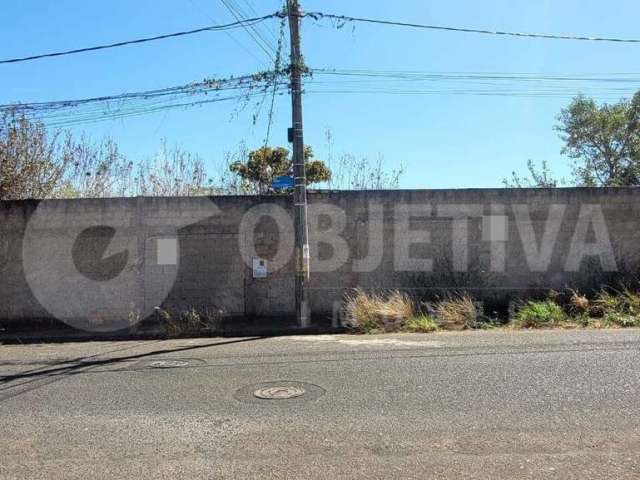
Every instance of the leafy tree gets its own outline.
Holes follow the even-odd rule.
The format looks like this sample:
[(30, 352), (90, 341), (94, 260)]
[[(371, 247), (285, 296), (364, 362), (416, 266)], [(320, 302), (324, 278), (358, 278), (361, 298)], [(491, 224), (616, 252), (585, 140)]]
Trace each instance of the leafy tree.
[[(573, 184), (577, 186), (640, 186), (640, 91), (631, 100), (625, 99), (613, 104), (598, 105), (594, 100), (581, 96), (576, 97), (569, 106), (561, 111), (555, 128), (564, 142), (561, 153), (572, 159)], [(546, 162), (542, 162), (542, 166), (539, 170), (530, 160), (528, 166), (530, 178), (519, 177), (514, 171), (511, 179), (502, 181), (507, 187), (554, 187), (564, 183), (553, 178)]]
[[(235, 161), (229, 165), (229, 169), (247, 184), (248, 189), (260, 194), (268, 192), (274, 178), (289, 174), (292, 170), (292, 160), (288, 149), (281, 147), (272, 147), (268, 146), (249, 152), (247, 162), (239, 160)], [(304, 155), (307, 180), (307, 184), (329, 181), (331, 177), (331, 172), (324, 162), (317, 160), (313, 160), (313, 149), (309, 146), (305, 146)]]
[(594, 100), (579, 96), (567, 108), (562, 110), (558, 119), (560, 123), (556, 128), (565, 144), (562, 153), (574, 160), (573, 171), (576, 184), (586, 186), (620, 186), (640, 184), (640, 91), (630, 100), (623, 100), (617, 103), (598, 106)]

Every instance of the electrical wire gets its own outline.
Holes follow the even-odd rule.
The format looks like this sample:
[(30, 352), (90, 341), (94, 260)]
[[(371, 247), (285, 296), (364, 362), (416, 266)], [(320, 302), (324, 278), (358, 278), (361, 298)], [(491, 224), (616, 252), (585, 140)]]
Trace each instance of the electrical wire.
[(630, 72), (620, 73), (583, 73), (579, 74), (561, 73), (537, 73), (479, 72), (432, 72), (410, 71), (353, 69), (325, 68), (315, 68), (311, 70), (314, 75), (384, 78), (397, 79), (420, 80), (443, 79), (480, 79), (526, 81), (580, 81), (626, 83), (640, 83), (640, 73)]
[[(225, 30), (224, 33), (232, 40), (242, 49), (256, 60), (259, 62), (262, 62), (261, 58), (258, 57), (252, 50), (247, 47), (237, 39), (235, 37), (233, 34)], [(213, 22), (217, 21), (203, 8), (198, 4), (196, 0), (189, 0), (192, 6), (199, 10), (208, 18)]]
[[(256, 74), (220, 79), (208, 79), (183, 85), (145, 91), (69, 100), (10, 104), (0, 105), (0, 114), (10, 114), (22, 116), (45, 123), (49, 126), (73, 125), (146, 114), (178, 108), (190, 107), (231, 100), (246, 100), (257, 95), (265, 95), (272, 88), (276, 91), (284, 90), (289, 83), (279, 80), (283, 72), (269, 71)], [(193, 97), (212, 96), (213, 98), (199, 99)]]
[[(264, 27), (267, 32), (273, 41), (277, 45), (278, 40), (278, 36), (275, 30), (269, 25), (265, 25)], [(248, 7), (249, 10), (252, 15), (257, 16), (259, 15), (255, 8), (253, 6), (251, 1), (249, 0), (242, 0), (244, 4)]]
[[(267, 46), (275, 53), (277, 41), (276, 38), (275, 44), (269, 39), (265, 38), (264, 33), (259, 29), (260, 25), (250, 27)], [(239, 4), (234, 0), (226, 0), (231, 6), (238, 14), (242, 19), (248, 16)], [(253, 15), (258, 15), (253, 8)], [(246, 1), (245, 3), (251, 8), (250, 4)], [(266, 33), (270, 33), (268, 29)]]
[(503, 36), (560, 40), (625, 43), (640, 43), (640, 39), (591, 36), (561, 35), (538, 33), (533, 33), (491, 30), (423, 24), (410, 23), (397, 21), (383, 20), (332, 14), (321, 12), (307, 12), (300, 15), (302, 17), (308, 17), (318, 21), (324, 19), (330, 19), (345, 22), (355, 22), (421, 29), (466, 33)]
[(311, 70), (310, 78), (305, 81), (305, 93), (360, 94), (427, 95), (455, 95), (533, 97), (572, 97), (579, 93), (609, 98), (633, 95), (640, 86), (640, 73), (612, 73), (588, 74), (472, 72), (408, 72), (398, 71), (331, 69), (316, 68)]
[[(265, 149), (267, 147), (269, 142), (273, 121), (275, 105), (275, 99), (278, 85), (277, 78), (275, 76), (273, 84), (270, 106), (267, 124), (267, 131), (265, 136), (264, 145)], [(281, 71), (281, 64), (284, 45), (285, 20), (284, 17), (281, 21), (278, 44), (274, 66), (274, 71)]]
[[(263, 50), (272, 62), (274, 59), (274, 51), (273, 46), (271, 46), (267, 43), (265, 43), (263, 38), (257, 33), (253, 30), (252, 26), (243, 25), (244, 29), (255, 42), (261, 50)], [(228, 0), (220, 0), (223, 4), (236, 20), (243, 23), (246, 21), (243, 18), (233, 7)]]
[(196, 29), (131, 40), (108, 44), (69, 50), (42, 54), (23, 57), (0, 60), (0, 64), (10, 64), (69, 55), (108, 49), (130, 45), (137, 44), (196, 34), (209, 31), (211, 32), (227, 30), (237, 28), (247, 28), (247, 25), (251, 26), (272, 18), (281, 16), (281, 12), (277, 12), (268, 15), (244, 20), (239, 20), (235, 22), (223, 25), (208, 26)]

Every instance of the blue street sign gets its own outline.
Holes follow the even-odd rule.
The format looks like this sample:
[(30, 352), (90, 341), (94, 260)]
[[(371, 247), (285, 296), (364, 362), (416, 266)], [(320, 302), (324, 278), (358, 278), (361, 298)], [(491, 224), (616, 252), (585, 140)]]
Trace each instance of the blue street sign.
[(277, 189), (288, 189), (294, 187), (294, 180), (292, 176), (278, 176), (273, 179), (272, 184), (272, 188)]

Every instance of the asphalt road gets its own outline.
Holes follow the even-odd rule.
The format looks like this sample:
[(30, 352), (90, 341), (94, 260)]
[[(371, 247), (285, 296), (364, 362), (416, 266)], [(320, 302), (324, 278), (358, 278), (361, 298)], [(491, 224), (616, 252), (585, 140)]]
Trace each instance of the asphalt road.
[[(0, 346), (0, 478), (52, 479), (313, 478), (591, 479), (640, 479), (640, 330), (621, 331), (481, 332), (364, 337), (330, 336), (88, 343), (50, 345)], [(262, 383), (302, 386), (307, 394), (291, 400), (258, 400), (252, 394)]]

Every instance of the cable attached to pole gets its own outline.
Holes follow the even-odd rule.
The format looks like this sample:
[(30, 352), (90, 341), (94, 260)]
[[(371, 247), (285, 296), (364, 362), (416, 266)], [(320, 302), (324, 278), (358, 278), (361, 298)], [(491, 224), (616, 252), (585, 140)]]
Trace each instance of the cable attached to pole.
[(267, 15), (238, 21), (229, 24), (209, 26), (196, 29), (131, 40), (108, 44), (76, 49), (35, 55), (31, 56), (0, 60), (0, 64), (11, 64), (42, 59), (96, 51), (143, 43), (196, 34), (204, 32), (209, 32), (220, 31), (254, 25), (271, 18), (277, 17), (281, 17), (281, 11)]
[(308, 17), (317, 21), (326, 18), (346, 22), (355, 22), (421, 29), (490, 35), (519, 37), (560, 40), (625, 43), (640, 43), (640, 39), (590, 36), (560, 35), (539, 33), (533, 33), (491, 30), (470, 28), (445, 26), (413, 23), (357, 17), (342, 15), (330, 14), (322, 12), (309, 12), (299, 15), (302, 17)]

